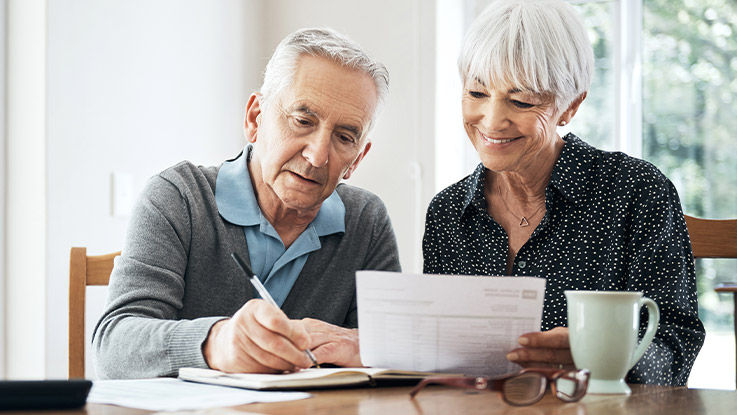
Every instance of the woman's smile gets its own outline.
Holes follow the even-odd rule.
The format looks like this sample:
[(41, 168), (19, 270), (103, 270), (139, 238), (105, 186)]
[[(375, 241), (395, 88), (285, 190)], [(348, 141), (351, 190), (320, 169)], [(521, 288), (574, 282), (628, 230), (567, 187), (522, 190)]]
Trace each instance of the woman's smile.
[(484, 134), (479, 132), (485, 143), (490, 144), (506, 144), (517, 140), (521, 138), (522, 138), (522, 136), (506, 138), (504, 137), (490, 137)]

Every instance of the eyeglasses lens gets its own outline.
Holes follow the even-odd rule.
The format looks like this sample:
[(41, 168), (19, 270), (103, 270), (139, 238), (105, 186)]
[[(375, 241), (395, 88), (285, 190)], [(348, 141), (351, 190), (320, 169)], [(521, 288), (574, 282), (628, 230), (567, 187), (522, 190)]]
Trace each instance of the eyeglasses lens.
[(505, 400), (511, 404), (516, 405), (528, 405), (537, 402), (544, 395), (546, 388), (546, 381), (544, 377), (536, 373), (525, 373), (508, 379), (503, 383), (503, 395)]
[(555, 383), (556, 395), (558, 398), (564, 401), (571, 402), (579, 400), (585, 393), (586, 389), (586, 379), (584, 379), (585, 375), (575, 371), (571, 371), (556, 379)]

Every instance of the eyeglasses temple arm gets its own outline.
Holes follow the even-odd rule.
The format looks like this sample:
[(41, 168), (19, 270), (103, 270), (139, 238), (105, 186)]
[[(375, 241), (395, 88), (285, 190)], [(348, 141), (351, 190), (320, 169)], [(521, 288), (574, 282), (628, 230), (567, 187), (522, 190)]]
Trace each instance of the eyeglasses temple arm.
[(466, 377), (435, 377), (437, 378), (429, 377), (431, 378), (426, 378), (421, 381), (415, 386), (410, 393), (412, 399), (415, 395), (426, 386), (432, 384), (437, 384), (449, 386), (476, 389), (484, 389), (484, 387), (479, 387), (478, 379), (484, 379), (486, 378)]
[(508, 378), (505, 378), (501, 379), (493, 379), (489, 380), (486, 389), (493, 391), (502, 391), (503, 389), (503, 385), (505, 381)]

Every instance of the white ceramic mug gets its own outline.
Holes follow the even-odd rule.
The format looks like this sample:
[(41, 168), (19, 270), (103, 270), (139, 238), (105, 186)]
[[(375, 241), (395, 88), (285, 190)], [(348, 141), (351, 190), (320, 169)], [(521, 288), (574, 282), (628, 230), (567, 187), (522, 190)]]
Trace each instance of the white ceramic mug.
[[(587, 393), (598, 394), (629, 394), (630, 390), (624, 380), (625, 375), (643, 355), (654, 337), (659, 321), (659, 310), (657, 304), (649, 298), (643, 297), (641, 292), (603, 291), (566, 291), (570, 347), (576, 367), (580, 369), (587, 368), (591, 374)], [(647, 329), (641, 341), (637, 345), (641, 306), (647, 306), (649, 316)]]

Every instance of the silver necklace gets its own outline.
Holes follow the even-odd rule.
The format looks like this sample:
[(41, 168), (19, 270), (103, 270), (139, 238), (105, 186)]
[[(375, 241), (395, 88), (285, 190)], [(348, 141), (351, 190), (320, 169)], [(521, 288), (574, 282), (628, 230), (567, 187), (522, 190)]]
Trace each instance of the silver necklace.
[[(527, 216), (517, 214), (510, 209), (507, 203), (505, 198), (503, 197), (501, 191), (501, 189), (498, 185), (498, 193), (506, 210), (511, 214), (516, 217), (521, 217), (519, 225), (521, 227), (527, 227), (530, 225)], [(534, 219), (539, 212), (544, 208), (545, 208), (545, 204), (543, 204), (531, 215), (529, 215), (530, 220)]]

